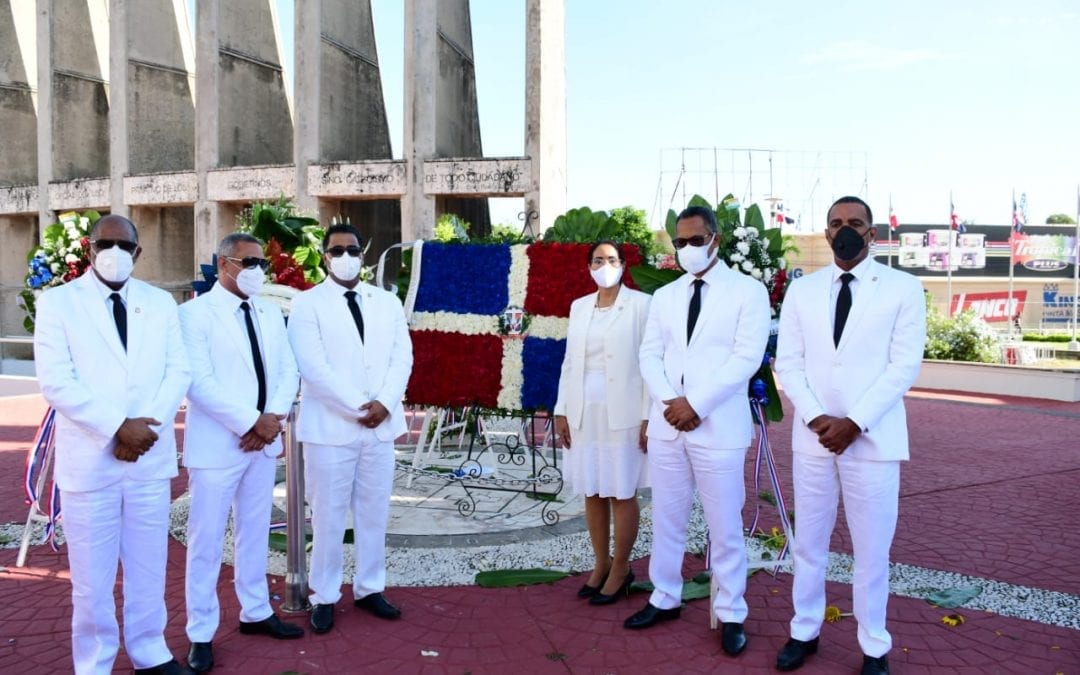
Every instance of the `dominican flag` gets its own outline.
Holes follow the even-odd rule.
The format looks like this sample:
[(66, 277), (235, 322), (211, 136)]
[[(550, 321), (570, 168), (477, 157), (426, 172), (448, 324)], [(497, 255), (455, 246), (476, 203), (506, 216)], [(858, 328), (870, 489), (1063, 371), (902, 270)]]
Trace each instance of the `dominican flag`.
[(1023, 211), (1018, 206), (1014, 195), (1013, 194), (1012, 207), (1012, 218), (1013, 230), (1016, 234), (1022, 232), (1025, 222)]
[(950, 229), (954, 230), (962, 234), (966, 232), (966, 226), (961, 222), (960, 218), (956, 212), (953, 204), (950, 198)]
[[(475, 244), (424, 242), (413, 247), (411, 278), (405, 305), (413, 347), (414, 363), (405, 399), (413, 405), (444, 407), (476, 406), (517, 411), (553, 410), (565, 347), (570, 305), (573, 300), (596, 290), (587, 262), (589, 243)], [(635, 287), (628, 269), (643, 262), (636, 246), (624, 245), (624, 284)]]
[(776, 206), (776, 213), (775, 220), (778, 225), (791, 224), (795, 224), (795, 219), (788, 216), (785, 212), (783, 203), (778, 202)]

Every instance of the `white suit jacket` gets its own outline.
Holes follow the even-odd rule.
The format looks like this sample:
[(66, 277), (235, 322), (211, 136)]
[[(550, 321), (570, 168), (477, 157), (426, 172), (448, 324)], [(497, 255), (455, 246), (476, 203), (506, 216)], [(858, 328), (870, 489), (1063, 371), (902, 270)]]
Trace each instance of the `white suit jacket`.
[[(193, 468), (223, 468), (240, 463), (246, 453), (239, 448), (240, 437), (252, 428), (261, 413), (257, 410), (258, 387), (247, 331), (237, 317), (242, 299), (216, 283), (209, 292), (181, 305), (179, 311), (182, 332), (192, 370), (192, 382), (189, 390), (184, 445), (184, 465)], [(266, 397), (265, 412), (288, 415), (299, 386), (297, 368), (287, 336), (284, 319), (277, 305), (256, 297), (248, 300), (258, 323), (260, 343), (266, 378)], [(261, 451), (269, 457), (276, 457), (283, 449), (279, 436)]]
[[(644, 333), (651, 296), (624, 286), (619, 291), (612, 309), (614, 315), (604, 336), (604, 367), (606, 378), (608, 428), (612, 430), (636, 427), (648, 417), (650, 399), (641, 376), (638, 360), (638, 352)], [(580, 428), (584, 409), (584, 388), (586, 343), (590, 319), (598, 296), (595, 292), (575, 300), (571, 305), (565, 354), (560, 376), (557, 401), (554, 410), (554, 415), (565, 415), (571, 428)]]
[[(167, 479), (177, 475), (175, 417), (191, 378), (178, 320), (176, 304), (168, 293), (136, 279), (127, 280), (127, 351), (120, 341), (109, 301), (105, 301), (90, 269), (81, 278), (47, 291), (38, 299), (34, 341), (36, 371), (44, 398), (57, 410), (55, 475), (61, 490), (79, 492), (103, 488), (125, 478), (137, 480)], [(161, 421), (158, 441), (134, 463), (114, 458), (115, 433), (126, 418), (151, 417)]]
[(296, 296), (291, 304), (288, 332), (301, 376), (302, 397), (297, 430), (299, 441), (326, 445), (348, 445), (356, 441), (365, 429), (357, 421), (360, 405), (376, 399), (391, 413), (374, 431), (380, 441), (392, 441), (407, 430), (402, 400), (412, 369), (412, 347), (402, 306), (396, 295), (364, 283), (355, 286), (364, 322), (365, 340), (361, 341), (344, 294), (348, 290), (328, 277), (323, 283)]
[(752, 440), (753, 426), (748, 399), (748, 382), (762, 364), (769, 335), (770, 311), (767, 291), (761, 282), (729, 268), (721, 261), (706, 273), (701, 310), (688, 345), (686, 331), (693, 276), (686, 274), (656, 291), (651, 304), (645, 335), (640, 350), (640, 368), (653, 400), (647, 436), (663, 440), (673, 440), (679, 432), (663, 418), (664, 401), (684, 395), (703, 422), (687, 435), (690, 442), (725, 449), (745, 448)]
[(853, 302), (839, 345), (833, 346), (832, 287), (836, 268), (832, 265), (794, 281), (787, 291), (781, 314), (776, 366), (784, 391), (794, 404), (796, 415), (801, 422), (793, 425), (792, 450), (822, 456), (830, 455), (806, 424), (821, 414), (848, 417), (864, 430), (845, 452), (857, 458), (872, 460), (905, 460), (909, 458), (908, 435), (903, 397), (916, 379), (922, 360), (926, 335), (925, 301), (922, 286), (914, 276), (869, 260), (856, 271), (858, 287), (853, 294)]

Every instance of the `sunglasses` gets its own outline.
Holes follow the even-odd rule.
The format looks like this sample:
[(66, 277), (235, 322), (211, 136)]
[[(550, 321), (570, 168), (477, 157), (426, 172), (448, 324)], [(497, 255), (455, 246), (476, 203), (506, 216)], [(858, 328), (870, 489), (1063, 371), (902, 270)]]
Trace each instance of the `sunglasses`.
[(97, 239), (89, 242), (95, 251), (100, 251), (110, 249), (117, 245), (122, 250), (128, 253), (133, 254), (138, 247), (137, 243), (125, 240)]
[(363, 250), (358, 246), (354, 245), (344, 246), (338, 245), (330, 248), (325, 251), (330, 257), (340, 257), (346, 254), (353, 257), (359, 257)]
[(264, 258), (252, 256), (238, 258), (225, 256), (225, 259), (235, 263), (237, 263), (246, 269), (252, 269), (259, 266), (264, 272), (270, 268), (270, 261)]
[(706, 244), (712, 237), (712, 235), (708, 236), (697, 235), (687, 238), (676, 238), (671, 241), (675, 249), (681, 249), (689, 245), (695, 247), (700, 247)]

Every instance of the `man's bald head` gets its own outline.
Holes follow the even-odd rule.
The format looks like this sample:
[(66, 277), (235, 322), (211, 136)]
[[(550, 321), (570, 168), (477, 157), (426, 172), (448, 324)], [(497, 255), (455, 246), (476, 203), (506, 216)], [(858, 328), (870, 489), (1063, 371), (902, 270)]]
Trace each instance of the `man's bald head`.
[(115, 232), (118, 227), (125, 228), (130, 241), (138, 243), (138, 234), (136, 226), (128, 219), (119, 215), (111, 214), (102, 217), (92, 226), (89, 237), (92, 240), (110, 237), (98, 237), (103, 228), (111, 232)]

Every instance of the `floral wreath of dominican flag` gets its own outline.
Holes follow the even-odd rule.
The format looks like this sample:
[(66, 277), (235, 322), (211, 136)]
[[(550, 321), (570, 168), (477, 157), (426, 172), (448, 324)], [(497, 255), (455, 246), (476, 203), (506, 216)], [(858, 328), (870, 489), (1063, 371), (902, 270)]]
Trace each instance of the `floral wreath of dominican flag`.
[[(405, 304), (413, 346), (414, 364), (405, 399), (415, 405), (446, 407), (476, 406), (513, 412), (552, 411), (555, 403), (566, 338), (570, 305), (575, 299), (597, 290), (588, 270), (587, 258), (591, 244), (547, 242), (527, 244), (492, 244), (417, 242), (412, 249), (411, 277)], [(636, 246), (624, 245), (624, 284), (636, 288), (628, 270), (643, 261)]]

